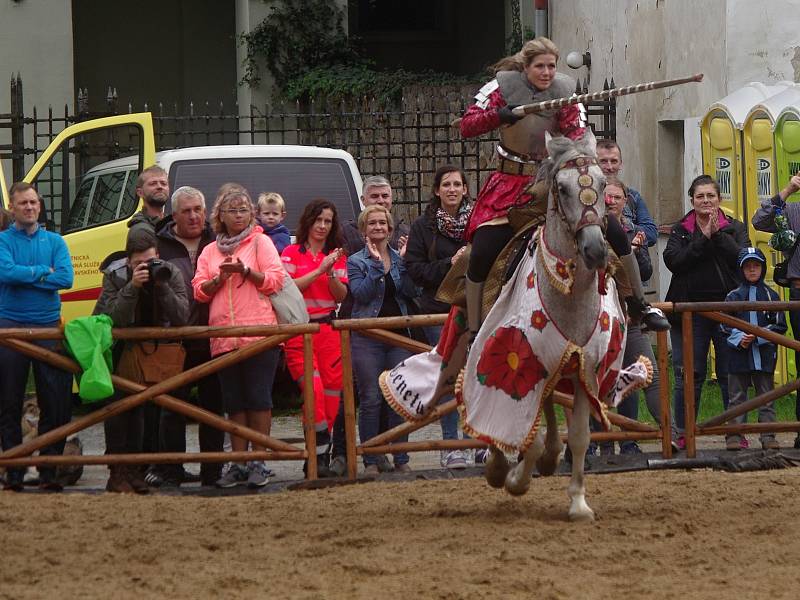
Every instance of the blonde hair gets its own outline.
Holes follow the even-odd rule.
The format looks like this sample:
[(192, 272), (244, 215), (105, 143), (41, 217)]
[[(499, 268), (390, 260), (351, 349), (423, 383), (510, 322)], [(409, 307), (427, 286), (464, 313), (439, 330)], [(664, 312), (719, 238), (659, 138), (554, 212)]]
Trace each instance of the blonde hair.
[(228, 183), (222, 185), (218, 193), (215, 202), (211, 212), (210, 222), (213, 229), (216, 233), (228, 234), (225, 224), (221, 221), (221, 211), (227, 209), (235, 199), (243, 198), (247, 201), (247, 205), (250, 209), (250, 225), (255, 221), (255, 213), (251, 198), (247, 190), (239, 184), (233, 183)]
[(272, 206), (277, 207), (281, 213), (285, 213), (285, 202), (282, 196), (276, 192), (262, 192), (258, 197), (257, 204), (260, 211), (263, 211)]
[(378, 205), (370, 205), (361, 212), (358, 218), (358, 228), (361, 233), (365, 235), (367, 222), (369, 215), (374, 212), (381, 212), (386, 216), (388, 227), (390, 232), (394, 230), (394, 222), (391, 214), (384, 206)]
[(557, 47), (549, 38), (543, 37), (538, 37), (525, 43), (517, 53), (503, 58), (488, 68), (493, 75), (500, 71), (523, 71), (538, 55), (549, 54), (555, 55), (556, 61), (559, 59), (559, 51)]

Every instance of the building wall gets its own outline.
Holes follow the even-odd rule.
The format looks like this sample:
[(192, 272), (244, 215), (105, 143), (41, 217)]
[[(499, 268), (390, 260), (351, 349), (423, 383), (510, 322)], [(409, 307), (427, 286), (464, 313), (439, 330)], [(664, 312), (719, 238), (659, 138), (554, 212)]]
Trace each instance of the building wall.
[[(550, 3), (551, 36), (565, 57), (570, 50), (590, 51), (592, 55), (590, 90), (600, 90), (604, 79), (613, 79), (618, 86), (704, 73), (703, 82), (618, 98), (617, 138), (623, 151), (623, 180), (642, 192), (657, 224), (673, 223), (688, 209), (686, 190), (691, 179), (702, 171), (698, 122), (710, 104), (750, 81), (772, 83), (786, 79), (800, 81), (800, 49), (796, 35), (796, 20), (785, 18), (797, 9), (794, 0), (772, 0), (767, 10), (764, 4), (738, 0), (654, 0), (557, 0)], [(581, 68), (577, 73), (562, 64), (561, 69), (569, 74), (584, 76), (587, 69)], [(661, 281), (668, 281), (669, 273), (660, 272)]]
[(224, 103), (228, 112), (233, 112), (236, 98), (237, 75), (235, 41), (235, 12), (233, 3), (213, 0), (139, 0), (135, 3), (113, 3), (102, 0), (75, 0), (73, 7), (73, 22), (75, 42), (75, 81), (77, 87), (89, 89), (90, 111), (103, 111), (107, 87), (112, 86), (118, 91), (120, 111), (126, 111), (129, 103), (136, 112), (148, 101), (150, 110), (156, 110), (158, 102), (163, 103), (167, 114), (173, 114), (175, 104), (184, 108), (191, 100), (199, 112), (207, 101), (216, 113), (220, 102)]
[[(11, 75), (19, 73), (23, 75), (24, 102), (26, 109), (36, 105), (46, 110), (50, 104), (57, 110), (66, 103), (71, 105), (74, 97), (72, 48), (73, 44), (71, 23), (72, 15), (70, 2), (15, 2), (11, 0), (0, 0), (0, 102), (0, 113), (8, 113), (10, 109), (10, 97), (9, 88)], [(0, 144), (10, 144), (9, 129), (0, 129)], [(3, 161), (3, 167), (6, 177), (11, 177), (11, 161)]]

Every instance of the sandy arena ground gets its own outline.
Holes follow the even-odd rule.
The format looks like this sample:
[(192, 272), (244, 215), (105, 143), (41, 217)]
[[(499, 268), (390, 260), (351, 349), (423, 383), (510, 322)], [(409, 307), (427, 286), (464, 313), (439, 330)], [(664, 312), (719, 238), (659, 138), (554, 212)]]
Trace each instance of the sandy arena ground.
[(422, 598), (426, 599), (523, 598), (585, 599), (606, 598), (733, 598), (737, 600), (797, 598), (800, 588), (800, 509), (796, 500), (800, 468), (740, 474), (705, 471), (644, 472), (588, 476), (588, 500), (599, 518), (592, 525), (567, 523), (566, 477), (535, 479), (529, 494), (519, 499), (489, 488), (482, 478), (435, 481), (379, 481), (318, 490), (227, 497), (169, 496), (132, 497), (77, 493), (55, 495), (0, 493), (0, 598), (204, 598), (208, 597), (320, 599), (335, 598)]

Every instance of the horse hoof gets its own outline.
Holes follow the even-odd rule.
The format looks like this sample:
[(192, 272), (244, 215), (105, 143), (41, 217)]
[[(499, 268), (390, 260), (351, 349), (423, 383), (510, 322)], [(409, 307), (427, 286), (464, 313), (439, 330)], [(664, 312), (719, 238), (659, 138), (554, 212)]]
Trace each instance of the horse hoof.
[(515, 477), (512, 471), (507, 477), (505, 483), (505, 488), (508, 493), (515, 496), (520, 496), (526, 494), (530, 487), (530, 477), (526, 480)]
[(542, 456), (536, 463), (536, 468), (540, 475), (545, 476), (550, 476), (554, 474), (559, 466), (560, 459), (559, 452), (553, 457)]
[(507, 476), (510, 470), (510, 466), (504, 454), (496, 449), (492, 448), (487, 459), (485, 470), (485, 475), (488, 485), (494, 488), (502, 488), (505, 484)]
[(569, 520), (572, 522), (592, 522), (596, 519), (594, 513), (591, 509), (587, 509), (589, 510), (585, 512), (576, 511), (574, 512), (570, 511), (569, 516)]

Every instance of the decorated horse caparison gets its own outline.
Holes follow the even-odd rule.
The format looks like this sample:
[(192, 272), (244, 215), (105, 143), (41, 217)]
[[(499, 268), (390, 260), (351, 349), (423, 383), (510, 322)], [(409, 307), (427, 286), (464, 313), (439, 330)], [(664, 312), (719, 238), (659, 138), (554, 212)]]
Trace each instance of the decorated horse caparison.
[[(552, 138), (546, 143), (550, 157), (540, 166), (539, 177), (547, 182), (549, 191), (546, 223), (531, 240), (510, 281), (504, 287), (474, 341), (465, 368), (455, 386), (466, 431), (492, 445), (486, 468), (487, 483), (519, 496), (529, 489), (534, 464), (543, 476), (555, 473), (562, 448), (551, 395), (557, 389), (574, 395), (573, 413), (568, 422), (568, 443), (573, 454), (569, 517), (576, 520), (593, 519), (593, 513), (585, 501), (584, 458), (589, 441), (589, 413), (607, 426), (606, 405), (616, 403), (623, 389), (617, 387), (625, 345), (625, 320), (613, 278), (604, 275), (609, 260), (603, 230), (605, 207), (602, 194), (605, 178), (595, 159), (595, 138), (590, 132), (576, 143), (566, 138)], [(512, 469), (503, 451), (522, 453), (522, 460)], [(636, 366), (639, 384), (646, 382), (646, 365)], [(541, 412), (545, 414), (547, 429), (539, 427)]]

